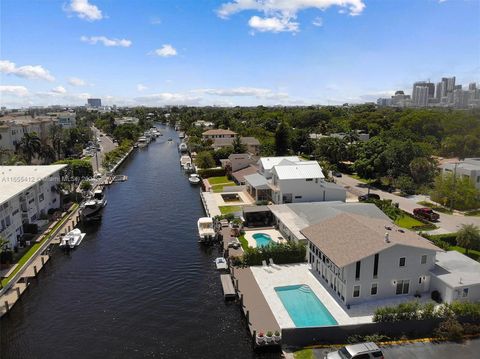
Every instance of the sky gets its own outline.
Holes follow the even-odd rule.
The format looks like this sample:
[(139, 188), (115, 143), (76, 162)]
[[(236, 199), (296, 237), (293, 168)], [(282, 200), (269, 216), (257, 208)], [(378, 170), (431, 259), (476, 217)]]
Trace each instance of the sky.
[(457, 76), (457, 83), (480, 82), (480, 0), (146, 0), (0, 0), (0, 105), (10, 107), (25, 107), (35, 105), (84, 105), (89, 97), (101, 98), (105, 105), (201, 105), (233, 106), (238, 105), (294, 105), (360, 103), (391, 95), (396, 89), (411, 93), (413, 82), (423, 80), (439, 81), (441, 77)]

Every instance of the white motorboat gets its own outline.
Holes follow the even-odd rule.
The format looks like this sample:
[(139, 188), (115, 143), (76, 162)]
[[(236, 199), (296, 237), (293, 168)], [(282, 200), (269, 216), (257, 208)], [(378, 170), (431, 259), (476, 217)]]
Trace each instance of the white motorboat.
[(213, 239), (215, 235), (215, 231), (213, 225), (213, 219), (210, 217), (201, 217), (197, 222), (198, 231), (199, 235), (199, 242), (204, 242)]
[(149, 142), (147, 138), (148, 137), (142, 136), (140, 137), (139, 137), (137, 141), (138, 147), (145, 147), (147, 146)]
[(180, 163), (181, 167), (185, 169), (185, 166), (188, 164), (192, 165), (191, 164), (191, 157), (188, 155), (182, 155), (180, 159)]
[(190, 183), (191, 184), (195, 185), (200, 184), (201, 180), (198, 174), (191, 174), (188, 179)]
[(188, 151), (188, 147), (186, 143), (185, 142), (181, 142), (183, 143), (180, 143), (179, 147), (179, 151), (182, 152), (186, 152)]
[(95, 190), (92, 196), (83, 203), (80, 208), (80, 213), (82, 220), (86, 221), (90, 221), (99, 220), (102, 218), (102, 213), (103, 209), (107, 204), (106, 195), (105, 197), (104, 188), (100, 188)]
[(194, 173), (195, 171), (195, 166), (190, 162), (191, 163), (186, 163), (183, 167), (184, 171), (187, 173)]
[(81, 232), (80, 229), (73, 229), (72, 231), (68, 233), (61, 239), (60, 246), (61, 247), (68, 249), (72, 249), (80, 244), (86, 234)]
[(228, 265), (224, 257), (219, 257), (215, 259), (215, 263), (217, 271), (218, 270), (228, 270)]

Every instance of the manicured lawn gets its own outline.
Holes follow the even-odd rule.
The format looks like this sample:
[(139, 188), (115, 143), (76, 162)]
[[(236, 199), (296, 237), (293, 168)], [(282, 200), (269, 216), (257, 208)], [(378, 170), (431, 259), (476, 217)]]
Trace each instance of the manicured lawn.
[(233, 213), (241, 211), (241, 206), (220, 206), (219, 208), (222, 215), (229, 214), (229, 213)]
[(297, 359), (314, 359), (313, 349), (303, 349), (295, 352), (294, 353), (294, 358)]
[(209, 183), (213, 186), (213, 185), (217, 184), (230, 183), (231, 181), (225, 176), (221, 176), (217, 177), (212, 177), (208, 178)]
[[(468, 253), (468, 256), (473, 259), (477, 261), (480, 257), (480, 251), (478, 251), (470, 249)], [(448, 249), (457, 251), (463, 254), (465, 254), (465, 248), (457, 246), (452, 246)]]
[(349, 176), (357, 180), (366, 184), (370, 183), (369, 182), (367, 179), (362, 178), (356, 174), (352, 174)]
[(216, 193), (223, 192), (223, 188), (226, 186), (235, 186), (235, 183), (233, 182), (228, 182), (224, 183), (215, 185), (212, 186), (212, 191)]
[[(1, 283), (4, 288), (13, 277), (22, 267), (32, 256), (45, 241), (49, 238), (51, 233), (58, 229), (66, 220), (69, 214), (68, 214), (57, 223), (47, 235), (45, 235), (42, 241), (38, 243), (36, 243), (21, 257), (17, 263), (17, 267), (15, 269), (10, 275), (9, 277), (3, 279)], [(77, 203), (76, 205), (72, 207), (72, 213), (78, 207)]]
[(422, 226), (425, 224), (407, 215), (403, 215), (396, 220), (395, 219), (395, 224), (400, 227), (408, 229), (410, 229), (413, 227), (417, 227)]
[(242, 235), (238, 237), (238, 239), (241, 245), (243, 250), (246, 251), (248, 248), (249, 247), (248, 242), (245, 237), (245, 235)]

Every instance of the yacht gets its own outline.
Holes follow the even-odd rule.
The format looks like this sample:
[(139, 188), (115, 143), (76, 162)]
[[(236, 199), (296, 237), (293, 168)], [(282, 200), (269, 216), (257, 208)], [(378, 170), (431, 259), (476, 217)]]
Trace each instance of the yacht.
[(146, 147), (148, 145), (148, 141), (147, 137), (143, 136), (139, 137), (137, 141), (138, 145), (138, 147)]
[(200, 184), (201, 180), (198, 174), (191, 174), (188, 179), (190, 183), (191, 184), (195, 185)]
[(83, 203), (80, 209), (80, 213), (82, 220), (86, 221), (90, 221), (101, 220), (103, 208), (107, 205), (107, 202), (103, 188), (94, 191), (93, 195)]
[(215, 235), (215, 231), (213, 225), (213, 219), (210, 217), (202, 217), (198, 219), (197, 224), (199, 236), (199, 242), (205, 242), (213, 239)]
[(61, 247), (65, 249), (72, 249), (80, 244), (86, 234), (81, 232), (80, 229), (73, 229), (72, 231), (68, 233), (61, 239), (60, 246)]
[(192, 165), (191, 164), (191, 159), (189, 155), (182, 155), (180, 159), (180, 164), (182, 168), (186, 168), (184, 167), (188, 164)]
[(188, 147), (186, 143), (182, 142), (183, 143), (180, 143), (179, 147), (179, 151), (182, 152), (186, 152), (188, 151)]

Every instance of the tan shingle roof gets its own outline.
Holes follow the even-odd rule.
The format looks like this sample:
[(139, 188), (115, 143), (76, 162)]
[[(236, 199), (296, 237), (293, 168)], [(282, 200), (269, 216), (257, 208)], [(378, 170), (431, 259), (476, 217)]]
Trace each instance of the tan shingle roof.
[[(396, 245), (410, 246), (433, 251), (442, 251), (426, 239), (409, 230), (404, 230), (404, 233), (398, 232), (399, 228), (394, 225), (389, 221), (348, 213), (343, 213), (334, 217), (327, 219), (302, 230), (301, 233), (314, 244), (339, 267), (343, 267)], [(388, 233), (389, 239), (389, 243), (385, 243), (385, 234)], [(385, 227), (391, 227), (390, 231)]]
[(226, 129), (212, 129), (207, 131), (206, 131), (201, 135), (235, 135), (236, 133), (230, 130)]

